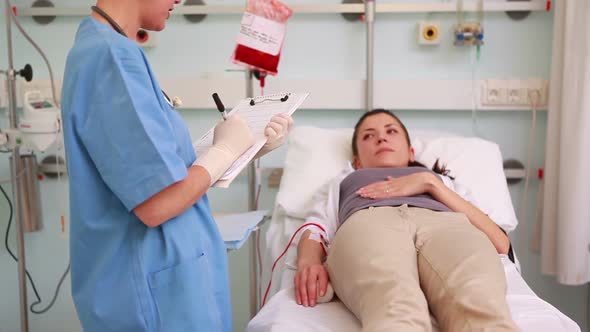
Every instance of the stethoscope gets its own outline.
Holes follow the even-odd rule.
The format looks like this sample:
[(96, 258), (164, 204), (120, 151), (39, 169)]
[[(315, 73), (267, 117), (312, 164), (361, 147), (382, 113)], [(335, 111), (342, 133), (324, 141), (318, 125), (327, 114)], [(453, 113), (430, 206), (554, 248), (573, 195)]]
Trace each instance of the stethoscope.
[[(97, 6), (92, 6), (91, 9), (102, 17), (109, 22), (109, 23), (116, 32), (127, 38), (128, 38), (121, 26), (109, 15)], [(162, 90), (161, 91), (162, 93), (165, 98), (166, 102), (172, 107), (174, 108), (181, 105), (181, 100), (177, 97), (174, 98), (174, 101), (170, 99), (166, 93)]]

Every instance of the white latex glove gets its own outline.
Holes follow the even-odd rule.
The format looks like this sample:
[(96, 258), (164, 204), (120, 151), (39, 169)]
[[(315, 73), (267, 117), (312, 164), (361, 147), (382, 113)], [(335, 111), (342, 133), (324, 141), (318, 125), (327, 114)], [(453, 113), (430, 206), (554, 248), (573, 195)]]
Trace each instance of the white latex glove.
[(236, 114), (228, 117), (227, 120), (219, 122), (214, 129), (214, 135), (212, 147), (195, 161), (193, 165), (198, 165), (204, 167), (210, 175), (211, 179), (211, 184), (214, 184), (225, 172), (238, 157), (254, 144), (254, 139), (250, 129), (245, 120)]
[(265, 129), (265, 134), (267, 141), (261, 149), (254, 158), (258, 158), (273, 150), (278, 147), (284, 143), (289, 132), (293, 125), (293, 120), (291, 116), (286, 114), (279, 114), (272, 117)]

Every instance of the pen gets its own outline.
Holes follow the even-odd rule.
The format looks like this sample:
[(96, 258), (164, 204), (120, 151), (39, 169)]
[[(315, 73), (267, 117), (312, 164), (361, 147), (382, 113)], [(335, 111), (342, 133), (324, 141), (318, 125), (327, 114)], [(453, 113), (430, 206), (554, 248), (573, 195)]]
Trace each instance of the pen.
[(225, 107), (221, 101), (217, 93), (213, 93), (213, 95), (212, 96), (215, 103), (224, 120), (227, 120), (227, 114), (225, 110)]

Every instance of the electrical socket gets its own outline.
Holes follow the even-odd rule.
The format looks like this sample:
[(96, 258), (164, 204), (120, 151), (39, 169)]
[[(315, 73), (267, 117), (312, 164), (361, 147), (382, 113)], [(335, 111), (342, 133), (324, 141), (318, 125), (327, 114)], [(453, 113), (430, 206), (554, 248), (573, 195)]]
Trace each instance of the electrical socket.
[(547, 99), (548, 84), (547, 80), (541, 79), (527, 79), (499, 80), (489, 79), (482, 82), (481, 99), (482, 106), (498, 106), (507, 107), (514, 106), (532, 108), (532, 102), (531, 97), (536, 97), (535, 91), (539, 93), (538, 99), (536, 103), (536, 107), (544, 107), (547, 103)]
[(501, 81), (495, 80), (485, 80), (482, 85), (482, 105), (493, 105), (497, 106), (506, 104), (506, 90), (502, 86)]
[(527, 104), (531, 104), (532, 106), (533, 102), (536, 106), (542, 106), (546, 105), (546, 102), (543, 97), (547, 95), (543, 93), (542, 89), (534, 88), (529, 88), (527, 89), (526, 90), (526, 96)]
[(547, 105), (548, 101), (548, 82), (544, 80), (540, 79), (532, 79), (527, 86), (525, 99), (527, 104), (530, 105), (534, 102), (537, 107), (542, 107)]
[(509, 105), (521, 105), (525, 103), (526, 99), (524, 98), (526, 91), (526, 89), (518, 88), (513, 88), (515, 87), (506, 89), (506, 103)]
[(502, 89), (491, 88), (487, 90), (487, 97), (486, 95), (487, 100), (487, 104), (494, 105), (501, 105), (505, 103), (504, 89)]

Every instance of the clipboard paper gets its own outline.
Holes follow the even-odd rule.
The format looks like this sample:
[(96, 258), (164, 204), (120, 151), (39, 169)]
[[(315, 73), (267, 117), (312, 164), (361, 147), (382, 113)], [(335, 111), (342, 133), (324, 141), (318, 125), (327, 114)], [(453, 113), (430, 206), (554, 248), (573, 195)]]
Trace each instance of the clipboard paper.
[[(275, 115), (282, 113), (291, 115), (296, 111), (309, 95), (309, 93), (279, 93), (251, 98), (247, 98), (240, 101), (231, 111), (228, 115), (239, 114), (246, 121), (253, 135), (255, 143), (235, 161), (214, 185), (212, 186), (226, 188), (254, 157), (267, 141), (264, 131), (271, 118)], [(212, 146), (213, 140), (214, 126), (209, 131), (193, 144), (197, 156), (204, 153)]]

